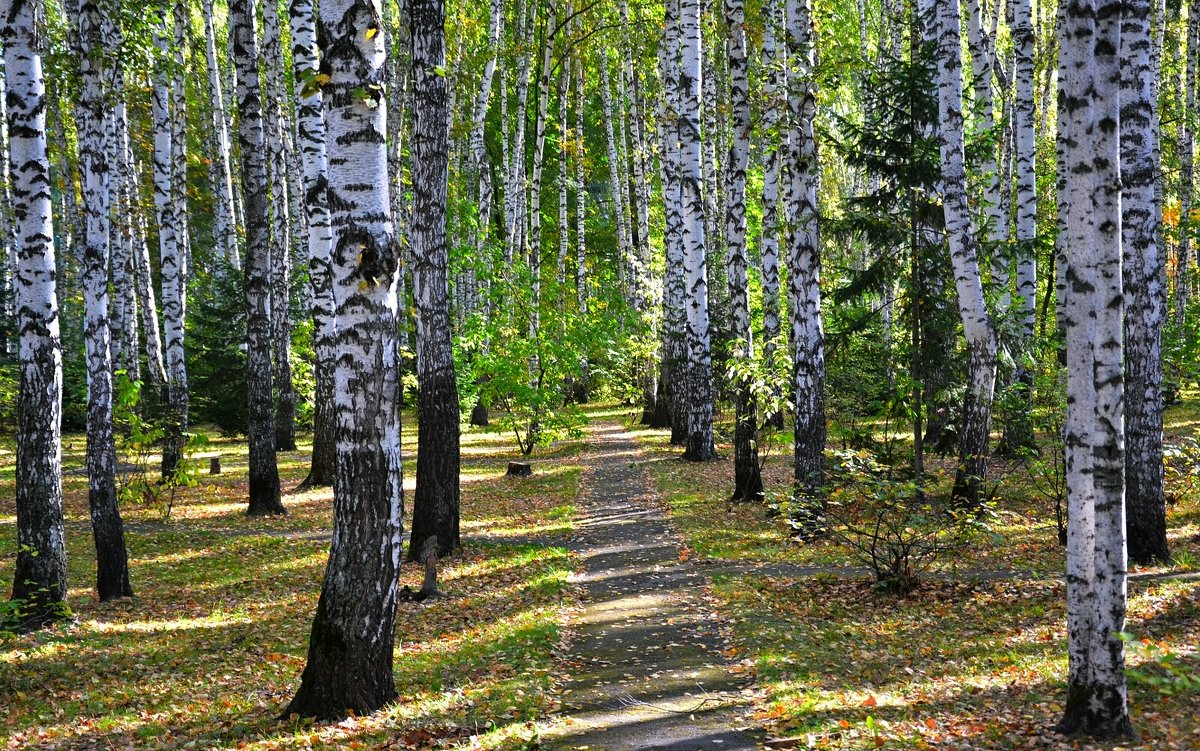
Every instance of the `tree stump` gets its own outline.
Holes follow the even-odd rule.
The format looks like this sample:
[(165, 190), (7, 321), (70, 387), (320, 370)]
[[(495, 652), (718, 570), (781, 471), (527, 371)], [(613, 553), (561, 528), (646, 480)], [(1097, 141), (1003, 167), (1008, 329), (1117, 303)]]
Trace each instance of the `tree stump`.
[(221, 460), (220, 456), (210, 457), (210, 467), (209, 471), (210, 475), (222, 475)]
[(526, 463), (512, 461), (509, 462), (506, 474), (507, 477), (530, 477), (533, 473), (531, 465)]

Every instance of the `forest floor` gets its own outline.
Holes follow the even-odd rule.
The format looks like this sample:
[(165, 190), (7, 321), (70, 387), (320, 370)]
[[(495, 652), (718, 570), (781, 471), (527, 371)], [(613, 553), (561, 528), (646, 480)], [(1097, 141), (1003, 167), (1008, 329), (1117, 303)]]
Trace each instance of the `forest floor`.
[[(995, 516), (970, 545), (939, 557), (915, 591), (903, 597), (878, 590), (857, 551), (843, 538), (800, 544), (783, 518), (760, 504), (728, 504), (733, 485), (730, 445), (717, 436), (724, 461), (698, 466), (680, 461), (666, 431), (638, 429), (646, 465), (684, 538), (683, 555), (711, 573), (717, 609), (731, 619), (734, 644), (726, 655), (757, 682), (756, 723), (783, 747), (833, 749), (1084, 749), (1166, 751), (1200, 749), (1200, 653), (1200, 513), (1193, 434), (1200, 423), (1194, 404), (1168, 413), (1169, 538), (1176, 565), (1131, 569), (1128, 627), (1131, 712), (1140, 740), (1106, 744), (1066, 738), (1050, 732), (1062, 709), (1067, 668), (1065, 614), (1065, 551), (1058, 545), (1053, 502), (1040, 492), (1043, 467), (993, 460), (991, 474), (998, 480)], [(763, 473), (769, 498), (790, 488), (791, 460), (786, 449), (767, 456)], [(950, 457), (934, 457), (934, 471), (948, 477), (954, 467)]]
[[(330, 725), (276, 719), (297, 684), (325, 562), (331, 518), (330, 490), (291, 493), (307, 473), (307, 447), (280, 455), (287, 517), (246, 519), (246, 443), (214, 437), (202, 451), (221, 454), (225, 472), (177, 492), (172, 502), (151, 495), (124, 505), (136, 599), (101, 606), (91, 593), (94, 569), (79, 435), (65, 446), (71, 621), (37, 634), (0, 638), (0, 749), (508, 749), (749, 748), (765, 734), (778, 748), (864, 749), (1200, 749), (1200, 658), (1200, 510), (1193, 436), (1200, 414), (1194, 405), (1168, 415), (1171, 542), (1176, 565), (1134, 570), (1130, 582), (1131, 704), (1139, 742), (1094, 744), (1053, 735), (1066, 677), (1063, 553), (1056, 540), (1053, 503), (1037, 490), (1040, 469), (997, 461), (997, 510), (986, 535), (939, 561), (912, 594), (902, 597), (877, 591), (851, 548), (836, 539), (800, 545), (784, 520), (761, 505), (726, 503), (732, 481), (727, 436), (717, 436), (725, 461), (699, 465), (682, 462), (662, 431), (616, 427), (622, 410), (593, 406), (588, 439), (559, 442), (534, 454), (534, 478), (504, 479), (505, 464), (517, 457), (511, 438), (498, 428), (463, 433), (463, 554), (447, 561), (438, 579), (448, 598), (401, 607), (396, 658), (399, 703), (379, 713)], [(0, 443), (0, 589), (8, 591), (15, 552), (11, 444)], [(769, 500), (789, 486), (788, 456), (776, 450), (764, 468)], [(416, 420), (405, 420), (406, 487), (412, 489)], [(406, 566), (403, 583), (418, 585), (421, 571)]]

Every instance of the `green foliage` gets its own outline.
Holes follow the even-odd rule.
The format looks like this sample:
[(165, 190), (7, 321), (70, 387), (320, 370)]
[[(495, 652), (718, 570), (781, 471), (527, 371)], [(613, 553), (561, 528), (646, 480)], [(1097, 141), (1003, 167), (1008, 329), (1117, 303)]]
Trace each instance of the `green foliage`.
[(173, 508), (176, 492), (180, 488), (198, 486), (200, 478), (198, 465), (187, 458), (193, 453), (208, 445), (208, 437), (202, 433), (186, 432), (183, 457), (173, 477), (158, 480), (158, 467), (151, 462), (161, 449), (164, 430), (158, 422), (146, 420), (140, 413), (142, 382), (129, 379), (123, 369), (115, 372), (115, 395), (113, 413), (116, 448), (123, 471), (118, 471), (118, 498), (121, 503), (145, 506), (158, 506), (162, 519), (169, 519)]
[(958, 509), (950, 497), (927, 492), (927, 483), (901, 474), (894, 468), (881, 463), (870, 451), (834, 451), (829, 454), (825, 514), (831, 536), (845, 544), (853, 557), (871, 570), (880, 589), (905, 595), (918, 587), (920, 575), (947, 556), (958, 551), (986, 530), (987, 508), (982, 512)]
[(1186, 661), (1165, 642), (1157, 642), (1149, 638), (1139, 638), (1127, 632), (1119, 632), (1118, 637), (1127, 644), (1133, 653), (1144, 661), (1143, 667), (1126, 669), (1131, 682), (1152, 687), (1162, 694), (1175, 695), (1200, 693), (1200, 667), (1193, 661)]
[(187, 345), (191, 422), (214, 424), (224, 435), (236, 435), (244, 432), (248, 423), (245, 339), (246, 335), (242, 272), (226, 263), (222, 274), (213, 274), (198, 285), (189, 307), (187, 325)]

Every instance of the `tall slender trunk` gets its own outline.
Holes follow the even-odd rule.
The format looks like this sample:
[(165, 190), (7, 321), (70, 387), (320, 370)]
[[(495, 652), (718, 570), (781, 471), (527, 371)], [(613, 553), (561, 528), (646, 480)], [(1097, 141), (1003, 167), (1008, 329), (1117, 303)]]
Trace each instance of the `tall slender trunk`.
[(677, 6), (673, 4), (668, 7), (659, 57), (662, 96), (659, 123), (662, 146), (661, 171), (665, 221), (664, 230), (665, 269), (659, 390), (654, 427), (671, 427), (671, 445), (683, 445), (688, 435), (683, 383), (686, 372), (685, 364), (686, 288), (683, 258), (683, 217), (679, 138), (679, 83), (680, 33)]
[(291, 346), (291, 296), (290, 291), (292, 234), (288, 175), (289, 153), (287, 147), (288, 122), (283, 75), (282, 29), (276, 0), (265, 0), (263, 7), (263, 36), (262, 40), (264, 120), (266, 138), (269, 185), (271, 199), (269, 204), (271, 256), (270, 270), (272, 381), (275, 392), (275, 442), (277, 451), (295, 451), (295, 419), (296, 393), (293, 385), (290, 362)]
[(683, 458), (692, 461), (706, 461), (716, 458), (713, 431), (713, 395), (709, 324), (705, 230), (705, 207), (703, 194), (701, 121), (700, 114), (702, 91), (700, 0), (677, 0), (680, 31), (680, 67), (678, 83), (679, 108), (677, 125), (679, 129), (682, 215), (682, 241), (686, 320), (684, 343), (686, 356), (684, 387), (687, 412), (687, 440)]
[(965, 505), (972, 506), (982, 501), (982, 485), (987, 469), (989, 428), (997, 365), (997, 341), (994, 325), (986, 306), (978, 261), (978, 246), (967, 201), (963, 129), (960, 24), (959, 0), (947, 0), (938, 4), (939, 139), (942, 162), (943, 210), (961, 316), (968, 345), (968, 387), (964, 396), (963, 415), (959, 429), (959, 465), (953, 493)]
[(629, 216), (627, 208), (626, 192), (628, 185), (624, 177), (623, 163), (618, 145), (614, 123), (615, 112), (608, 69), (608, 54), (602, 50), (597, 63), (601, 73), (601, 93), (605, 116), (607, 155), (610, 173), (609, 178), (616, 229), (618, 275), (624, 276), (625, 282), (621, 287), (624, 297), (631, 308), (637, 309), (639, 305), (637, 282), (636, 257), (630, 241), (628, 228)]
[(17, 241), (16, 287), (20, 366), (17, 427), (15, 503), (17, 518), (17, 551), (11, 598), (20, 605), (13, 619), (20, 630), (34, 630), (67, 615), (63, 603), (68, 593), (67, 564), (63, 516), (61, 454), (62, 358), (56, 291), (50, 171), (45, 122), (46, 95), (42, 69), (39, 3), (24, 2), (9, 4), (1, 28), (7, 77), (7, 119)]
[(451, 335), (447, 265), (446, 214), (448, 179), (448, 147), (450, 115), (445, 69), (444, 0), (410, 0), (410, 27), (413, 43), (414, 99), (414, 133), (412, 245), (414, 303), (417, 311), (418, 445), (417, 473), (408, 559), (417, 560), (427, 538), (436, 537), (440, 556), (451, 554), (459, 547), (460, 495), (459, 491), (460, 449), (459, 407)]
[(214, 214), (213, 223), (213, 240), (217, 255), (236, 268), (240, 267), (237, 227), (235, 223), (230, 138), (227, 125), (225, 99), (228, 92), (222, 90), (220, 65), (217, 53), (215, 25), (213, 15), (213, 0), (202, 0), (202, 11), (204, 24), (208, 90), (212, 111), (211, 136), (212, 162), (210, 174), (213, 187)]
[[(585, 323), (588, 319), (589, 301), (587, 282), (586, 258), (587, 254), (586, 229), (587, 190), (584, 165), (586, 148), (585, 139), (585, 68), (583, 56), (576, 56), (576, 90), (575, 161), (576, 217), (576, 273), (575, 277), (578, 315)], [(589, 402), (589, 367), (587, 351), (580, 352), (580, 377), (576, 384), (574, 399), (580, 404)]]
[(247, 326), (247, 378), (249, 465), (249, 484), (248, 515), (255, 516), (286, 513), (281, 501), (276, 454), (275, 416), (272, 393), (270, 273), (273, 261), (269, 241), (268, 208), (267, 149), (258, 64), (259, 55), (255, 25), (258, 0), (234, 0), (230, 9), (230, 49), (237, 68), (238, 131), (241, 156), (241, 178), (245, 219), (244, 285)]
[(1175, 273), (1175, 326), (1178, 336), (1183, 337), (1186, 325), (1190, 291), (1191, 260), (1192, 210), (1194, 199), (1195, 114), (1196, 110), (1197, 67), (1200, 56), (1200, 12), (1192, 12), (1189, 8), (1185, 53), (1185, 105), (1180, 118), (1179, 146), (1180, 178), (1180, 212)]
[(97, 558), (97, 591), (101, 602), (132, 595), (123, 527), (117, 503), (115, 477), (116, 455), (112, 421), (113, 411), (113, 366), (110, 345), (109, 295), (110, 217), (112, 163), (109, 159), (105, 129), (107, 107), (111, 94), (112, 10), (106, 0), (84, 0), (74, 9), (78, 16), (72, 20), (78, 30), (78, 55), (82, 87), (76, 112), (85, 227), (82, 251), (82, 276), (85, 311), (84, 334), (88, 376), (87, 432), (86, 462), (89, 488), (88, 498)]
[(162, 460), (163, 479), (175, 477), (182, 459), (188, 418), (188, 395), (184, 343), (184, 321), (186, 256), (181, 238), (185, 234), (179, 222), (182, 213), (177, 204), (180, 197), (176, 172), (181, 163), (176, 159), (175, 121), (172, 115), (172, 80), (167, 37), (167, 0), (157, 9), (159, 16), (153, 32), (159, 56), (154, 76), (152, 107), (155, 126), (153, 163), (154, 169), (154, 195), (159, 231), (160, 273), (162, 287), (163, 329), (165, 336), (166, 381), (163, 403), (164, 433)]
[(317, 45), (313, 0), (291, 0), (289, 11), (293, 67), (296, 81), (297, 147), (299, 151), (304, 191), (304, 208), (307, 214), (308, 267), (311, 290), (315, 368), (315, 405), (313, 446), (309, 474), (303, 483), (305, 487), (328, 486), (334, 482), (336, 454), (336, 415), (333, 403), (336, 349), (332, 267), (332, 233), (328, 195), (328, 168), (322, 91), (319, 82), (319, 51)]
[(159, 313), (151, 274), (150, 253), (147, 237), (145, 214), (141, 209), (140, 166), (136, 163), (131, 146), (126, 142), (126, 160), (129, 167), (129, 190), (136, 207), (131, 221), (132, 229), (132, 253), (138, 298), (141, 302), (142, 326), (149, 382), (157, 395), (162, 394), (167, 379), (159, 320)]
[(531, 372), (537, 373), (540, 368), (538, 361), (541, 306), (541, 192), (545, 153), (546, 130), (548, 121), (549, 85), (552, 72), (552, 56), (556, 26), (557, 7), (552, 3), (544, 27), (541, 65), (538, 82), (533, 161), (531, 167), (528, 209), (527, 213), (528, 233), (527, 237), (528, 251), (527, 259), (529, 270), (532, 298), (529, 305), (529, 338), (534, 344), (534, 361), (531, 365)]
[[(399, 266), (389, 201), (385, 111), (381, 91), (366, 86), (382, 80), (386, 56), (378, 0), (321, 0), (319, 14), (324, 68), (331, 76), (324, 90), (328, 145), (329, 199), (334, 236), (333, 269), (337, 349), (336, 373), (337, 457), (334, 487), (334, 531), (329, 560), (311, 632), (307, 663), (296, 695), (285, 712), (328, 719), (371, 712), (396, 698), (393, 664), (403, 508), (400, 444), (396, 282)], [(412, 3), (414, 17), (420, 12), (418, 3)]]
[[(769, 0), (763, 34), (762, 60), (765, 76), (762, 86), (763, 114), (763, 144), (762, 235), (759, 250), (762, 299), (764, 361), (773, 362), (775, 348), (781, 334), (779, 259), (779, 240), (781, 228), (779, 217), (779, 193), (783, 153), (786, 149), (786, 132), (780, 127), (781, 116), (786, 110), (787, 75), (786, 45), (781, 49), (777, 42), (777, 36), (786, 33), (783, 0)], [(780, 410), (764, 418), (777, 429), (783, 429), (784, 412)]]
[[(1065, 155), (1067, 167), (1069, 247), (1068, 297), (1065, 303), (1067, 339), (1067, 411), (1064, 436), (1068, 509), (1067, 600), (1069, 670), (1065, 712), (1056, 729), (1064, 733), (1083, 733), (1106, 738), (1131, 736), (1122, 635), (1126, 610), (1126, 563), (1124, 529), (1125, 450), (1122, 426), (1124, 415), (1122, 261), (1121, 139), (1142, 140), (1149, 134), (1149, 120), (1144, 105), (1122, 112), (1120, 89), (1123, 67), (1144, 65), (1149, 29), (1125, 16), (1130, 39), (1122, 31), (1124, 0), (1083, 0), (1067, 5), (1059, 37), (1066, 75), (1060, 80), (1059, 102), (1066, 111)], [(1148, 192), (1148, 175), (1134, 176), (1138, 192)], [(1128, 56), (1138, 47), (1142, 63)], [(1144, 238), (1144, 220), (1136, 231)]]
[(1120, 145), (1122, 274), (1125, 293), (1125, 462), (1126, 524), (1130, 559), (1144, 564), (1170, 561), (1166, 530), (1166, 511), (1164, 491), (1161, 334), (1166, 305), (1165, 266), (1157, 232), (1160, 214), (1156, 193), (1157, 152), (1155, 76), (1150, 49), (1150, 0), (1126, 0), (1121, 25)]
[[(193, 263), (190, 230), (190, 217), (187, 194), (189, 184), (187, 172), (187, 147), (186, 86), (187, 72), (186, 51), (189, 44), (190, 24), (190, 4), (185, 0), (175, 0), (172, 8), (173, 32), (171, 80), (170, 86), (172, 157), (172, 205), (175, 216), (175, 236), (181, 259), (178, 282), (180, 301), (180, 322), (186, 319), (186, 286), (192, 272)], [(186, 432), (186, 419), (183, 426)]]
[[(726, 162), (727, 208), (725, 219), (728, 282), (731, 305), (731, 334), (734, 358), (747, 363), (754, 358), (749, 301), (745, 198), (751, 133), (751, 115), (746, 44), (744, 3), (740, 0), (725, 0), (724, 5), (727, 53), (729, 61), (732, 138)], [(749, 379), (733, 383), (735, 404), (734, 465), (735, 471), (733, 499), (748, 501), (762, 499), (763, 485), (759, 465), (756, 435), (758, 418), (756, 402)]]
[(821, 264), (818, 203), (820, 168), (814, 131), (816, 111), (816, 91), (812, 80), (816, 65), (816, 42), (811, 7), (808, 0), (788, 0), (787, 17), (790, 69), (788, 82), (789, 134), (787, 166), (789, 175), (785, 198), (790, 216), (788, 233), (789, 313), (793, 362), (792, 379), (794, 406), (794, 477), (798, 493), (813, 494), (823, 482), (826, 429), (825, 418), (825, 355), (820, 293)]

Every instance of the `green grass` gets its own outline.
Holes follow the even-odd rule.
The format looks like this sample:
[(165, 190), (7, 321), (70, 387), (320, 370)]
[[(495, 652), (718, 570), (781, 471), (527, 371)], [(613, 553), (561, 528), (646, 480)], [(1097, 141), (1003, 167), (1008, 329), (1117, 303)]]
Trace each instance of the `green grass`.
[[(730, 656), (740, 670), (755, 678), (760, 690), (756, 717), (772, 735), (799, 738), (800, 748), (848, 749), (1200, 749), (1200, 719), (1193, 710), (1200, 691), (1178, 684), (1141, 681), (1139, 677), (1169, 677), (1139, 641), (1129, 649), (1132, 718), (1142, 737), (1136, 744), (1090, 744), (1049, 734), (1062, 708), (1066, 670), (1064, 552), (1057, 542), (1052, 503), (1038, 493), (1027, 466), (993, 460), (998, 512), (987, 535), (941, 561), (938, 574), (905, 599), (875, 591), (868, 578), (825, 574), (800, 578), (753, 573), (716, 575), (712, 590), (730, 624)], [(857, 564), (848, 547), (832, 539), (804, 545), (792, 539), (787, 524), (761, 504), (728, 504), (732, 487), (731, 446), (718, 442), (723, 461), (699, 466), (679, 461), (680, 448), (668, 446), (666, 431), (639, 430), (649, 467), (693, 558), (720, 564), (785, 564), (838, 567)], [(1149, 577), (1131, 582), (1128, 631), (1176, 655), (1184, 670), (1200, 677), (1200, 566), (1200, 497), (1185, 494), (1169, 509), (1168, 524), (1175, 565), (1134, 570)], [(790, 486), (790, 455), (769, 455), (763, 474), (768, 492), (786, 494)], [(1167, 414), (1168, 444), (1190, 434), (1198, 423), (1196, 402)], [(1034, 580), (976, 581), (986, 574), (1020, 572)], [(935, 458), (930, 462), (947, 477), (952, 471), (951, 459)]]
[[(225, 472), (177, 493), (170, 518), (164, 522), (160, 502), (124, 506), (135, 599), (102, 606), (93, 599), (94, 561), (83, 478), (69, 475), (65, 484), (72, 621), (0, 644), (0, 747), (40, 749), (157, 748), (273, 749), (328, 748), (526, 748), (536, 736), (536, 721), (554, 709), (554, 655), (572, 593), (566, 581), (575, 564), (562, 542), (572, 527), (580, 475), (578, 442), (565, 442), (534, 453), (535, 477), (516, 481), (503, 476), (508, 461), (517, 457), (511, 441), (499, 433), (473, 429), (463, 432), (463, 554), (443, 561), (438, 583), (447, 598), (399, 606), (395, 672), (400, 701), (379, 713), (330, 725), (276, 719), (298, 685), (326, 559), (332, 510), (330, 489), (287, 495), (307, 475), (307, 445), (279, 456), (287, 517), (247, 519), (245, 442), (213, 439), (204, 451), (221, 453)], [(10, 454), (0, 454), (0, 587), (8, 588), (16, 549)], [(406, 497), (414, 480), (415, 419), (405, 420)], [(82, 439), (70, 437), (66, 465), (82, 462)], [(406, 566), (402, 583), (418, 588), (423, 571)]]

